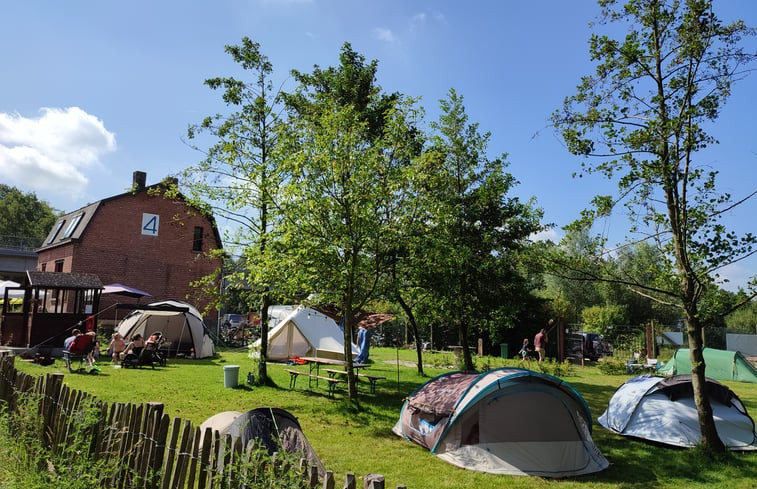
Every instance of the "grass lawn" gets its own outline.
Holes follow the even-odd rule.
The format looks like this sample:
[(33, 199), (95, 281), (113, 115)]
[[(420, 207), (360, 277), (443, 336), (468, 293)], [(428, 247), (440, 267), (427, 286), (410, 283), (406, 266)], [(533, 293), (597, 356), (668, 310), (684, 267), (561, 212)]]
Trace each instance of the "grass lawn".
[[(223, 351), (213, 359), (195, 360), (169, 360), (167, 367), (132, 369), (116, 369), (105, 363), (99, 375), (67, 374), (61, 360), (47, 367), (21, 361), (15, 362), (20, 370), (37, 375), (55, 372), (65, 372), (65, 382), (73, 388), (86, 391), (105, 401), (141, 403), (152, 401), (162, 402), (168, 415), (189, 420), (198, 425), (213, 414), (228, 410), (244, 411), (263, 406), (282, 407), (297, 416), (305, 434), (328, 469), (334, 471), (339, 485), (348, 471), (360, 477), (368, 473), (384, 474), (387, 489), (404, 483), (409, 489), (464, 488), (484, 489), (505, 487), (522, 488), (546, 487), (577, 488), (710, 488), (736, 489), (757, 487), (757, 453), (733, 453), (721, 460), (711, 460), (697, 451), (658, 446), (617, 436), (607, 431), (596, 422), (616, 388), (630, 377), (603, 375), (595, 366), (575, 367), (564, 379), (580, 392), (591, 408), (594, 421), (593, 436), (597, 446), (611, 464), (605, 471), (591, 475), (560, 480), (492, 475), (463, 470), (446, 463), (419, 446), (397, 437), (390, 431), (397, 420), (404, 397), (431, 377), (450, 370), (443, 366), (452, 361), (451, 355), (430, 354), (424, 360), (426, 377), (418, 376), (413, 362), (415, 351), (372, 348), (370, 373), (387, 377), (378, 383), (375, 395), (368, 392), (367, 383), (360, 384), (360, 402), (358, 407), (346, 402), (344, 388), (337, 390), (336, 399), (329, 399), (325, 385), (308, 391), (306, 378), (299, 378), (296, 390), (290, 390), (287, 365), (269, 364), (269, 373), (277, 387), (251, 387), (244, 383), (253, 366), (245, 351)], [(724, 382), (741, 398), (751, 415), (757, 414), (757, 384)], [(240, 365), (240, 387), (232, 389), (224, 387), (224, 365)], [(494, 368), (506, 363), (515, 367), (517, 361), (490, 357), (478, 360), (478, 364)]]

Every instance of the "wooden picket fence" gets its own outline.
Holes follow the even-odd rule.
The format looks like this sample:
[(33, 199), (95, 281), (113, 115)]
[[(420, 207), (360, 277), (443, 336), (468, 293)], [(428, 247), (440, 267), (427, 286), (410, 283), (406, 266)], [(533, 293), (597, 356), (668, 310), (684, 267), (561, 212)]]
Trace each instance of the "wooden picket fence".
[[(53, 453), (59, 453), (77, 437), (80, 444), (82, 436), (86, 437), (85, 443), (93, 460), (101, 460), (116, 457), (119, 462), (107, 485), (116, 489), (144, 488), (149, 489), (184, 489), (243, 488), (246, 484), (239, 478), (259, 457), (251, 446), (241, 447), (241, 439), (229, 436), (219, 437), (218, 431), (207, 429), (203, 433), (189, 421), (176, 418), (172, 421), (164, 412), (162, 404), (152, 402), (141, 405), (103, 402), (84, 392), (72, 389), (63, 384), (63, 373), (34, 376), (17, 371), (12, 356), (0, 357), (0, 403), (4, 403), (11, 416), (18, 412), (22, 402), (30, 400), (37, 404), (37, 413), (43, 421), (42, 444)], [(296, 470), (302, 478), (303, 486), (312, 489), (334, 489), (336, 484), (333, 472), (328, 470), (319, 476), (318, 467), (309, 465), (306, 459), (300, 459), (298, 468), (294, 469), (285, 462), (277, 463), (277, 453), (272, 458), (261, 463), (273, 464), (273, 470)], [(367, 474), (363, 479), (363, 489), (384, 489), (384, 477), (379, 474)], [(95, 412), (96, 420), (83, 431), (76, 426), (86, 414)], [(347, 472), (343, 489), (357, 489), (357, 479), (354, 473)], [(398, 485), (396, 489), (405, 489), (405, 485)]]

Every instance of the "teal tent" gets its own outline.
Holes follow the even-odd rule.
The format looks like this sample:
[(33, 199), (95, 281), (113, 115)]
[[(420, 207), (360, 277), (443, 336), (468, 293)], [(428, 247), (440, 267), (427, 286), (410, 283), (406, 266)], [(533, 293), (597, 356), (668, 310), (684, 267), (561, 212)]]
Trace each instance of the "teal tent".
[[(757, 371), (745, 357), (740, 352), (707, 348), (703, 348), (703, 354), (706, 367), (705, 372), (707, 377), (722, 380), (731, 380), (757, 383)], [(666, 364), (657, 371), (661, 374), (668, 375), (691, 374), (690, 349), (679, 348)]]

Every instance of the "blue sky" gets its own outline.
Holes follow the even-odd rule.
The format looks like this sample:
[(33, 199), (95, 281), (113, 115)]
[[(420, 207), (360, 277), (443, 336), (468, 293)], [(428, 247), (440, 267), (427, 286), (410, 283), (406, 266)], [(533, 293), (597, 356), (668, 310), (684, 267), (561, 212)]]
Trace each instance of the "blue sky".
[[(2, 1), (3, 26), (0, 39), (0, 181), (33, 193), (65, 212), (128, 189), (134, 170), (146, 171), (150, 185), (202, 158), (182, 141), (188, 125), (225, 109), (218, 95), (203, 85), (205, 78), (242, 74), (223, 49), (246, 35), (258, 43), (274, 65), (274, 78), (286, 88), (294, 88), (288, 71), (336, 65), (340, 48), (346, 40), (369, 60), (379, 60), (378, 82), (385, 90), (420, 97), (429, 119), (436, 119), (438, 102), (451, 87), (464, 96), (469, 118), (491, 133), (490, 156), (508, 153), (509, 171), (521, 182), (514, 193), (523, 198), (535, 197), (559, 237), (560, 227), (574, 220), (596, 193), (612, 193), (615, 185), (599, 178), (572, 179), (580, 161), (569, 155), (548, 123), (549, 116), (574, 89), (581, 75), (593, 72), (587, 55), (588, 24), (599, 12), (594, 0), (377, 1), (313, 0), (121, 1)], [(757, 187), (757, 141), (753, 116), (757, 111), (757, 74), (737, 84), (733, 95), (711, 133), (721, 142), (702, 156), (721, 172), (720, 186), (740, 198)], [(757, 2), (746, 0), (716, 1), (715, 10), (724, 21), (740, 18), (757, 27)], [(729, 221), (738, 231), (755, 231), (756, 200), (729, 215)], [(757, 272), (757, 260), (748, 260), (726, 271), (734, 287)], [(615, 241), (621, 240), (629, 226), (623, 215), (616, 215), (602, 223), (603, 231)]]

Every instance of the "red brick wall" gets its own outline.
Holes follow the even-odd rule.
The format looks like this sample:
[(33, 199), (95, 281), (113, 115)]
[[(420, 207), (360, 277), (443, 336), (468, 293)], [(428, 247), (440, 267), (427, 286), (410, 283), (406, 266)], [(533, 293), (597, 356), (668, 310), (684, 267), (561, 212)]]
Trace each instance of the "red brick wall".
[[(78, 242), (73, 244), (59, 247), (40, 253), (38, 269), (43, 261), (47, 263), (47, 271), (54, 271), (54, 261), (68, 255), (64, 268), (71, 260), (70, 271), (96, 273), (104, 284), (117, 282), (144, 290), (152, 294), (153, 298), (143, 298), (142, 303), (168, 299), (188, 301), (202, 312), (208, 301), (188, 284), (210, 273), (220, 266), (220, 259), (210, 260), (201, 253), (193, 252), (194, 227), (199, 226), (203, 228), (202, 252), (221, 247), (215, 237), (210, 221), (183, 203), (177, 202), (142, 192), (135, 195), (130, 194), (103, 201)], [(156, 236), (142, 234), (143, 213), (159, 215), (158, 231)], [(134, 302), (134, 299), (104, 295), (101, 304), (101, 311), (116, 302)], [(214, 318), (216, 312), (208, 312), (208, 318)], [(105, 313), (103, 319), (112, 315)]]

